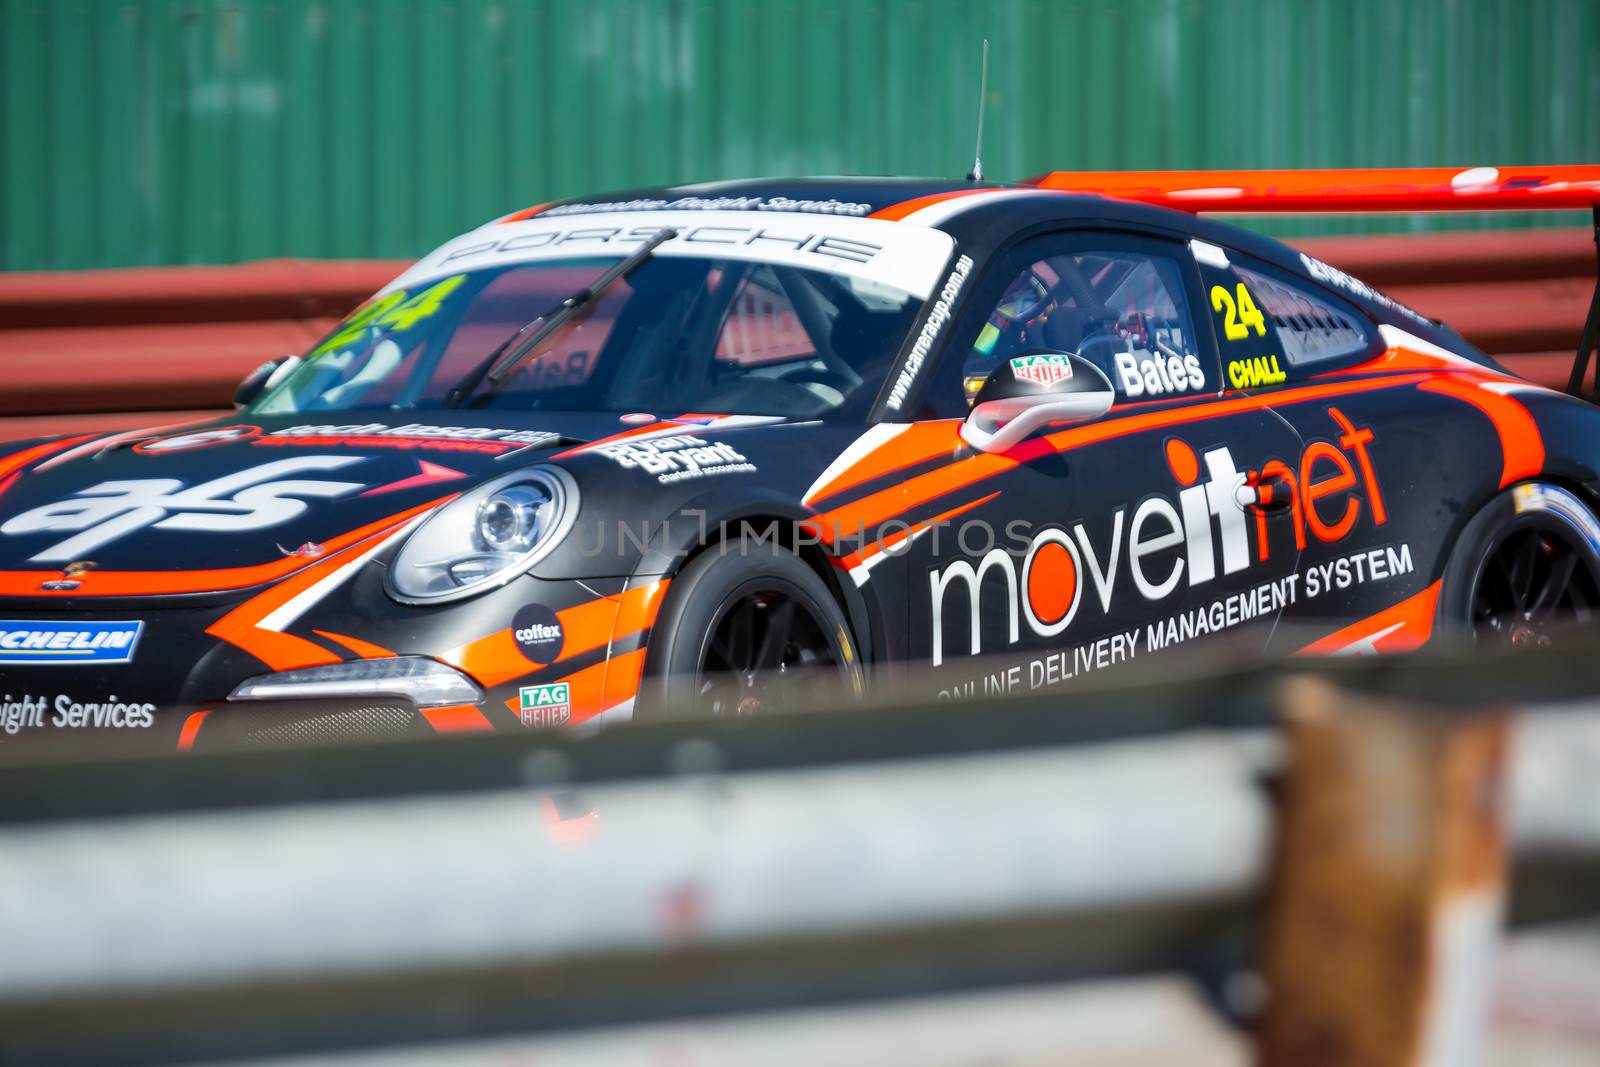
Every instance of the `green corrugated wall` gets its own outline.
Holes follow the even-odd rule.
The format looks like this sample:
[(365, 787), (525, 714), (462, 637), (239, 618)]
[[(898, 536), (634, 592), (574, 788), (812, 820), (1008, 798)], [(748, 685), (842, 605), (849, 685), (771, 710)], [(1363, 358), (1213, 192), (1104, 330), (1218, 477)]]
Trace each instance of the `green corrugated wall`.
[[(980, 38), (992, 39), (985, 161), (990, 177), (1021, 177), (1052, 168), (1205, 167), (1600, 162), (1600, 0), (504, 0), (0, 0), (0, 268), (22, 269), (221, 262), (271, 256), (408, 257), (477, 222), (534, 201), (634, 185), (770, 174), (888, 173), (960, 175), (971, 162)], [(1326, 232), (1348, 223), (1322, 220), (1305, 226)]]

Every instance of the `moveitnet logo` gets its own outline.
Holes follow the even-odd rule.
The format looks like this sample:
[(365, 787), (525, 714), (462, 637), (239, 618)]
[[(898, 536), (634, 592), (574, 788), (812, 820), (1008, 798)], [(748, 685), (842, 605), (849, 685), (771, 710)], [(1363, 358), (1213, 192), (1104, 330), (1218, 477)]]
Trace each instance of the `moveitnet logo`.
[(0, 665), (49, 664), (57, 665), (126, 663), (132, 660), (143, 626), (141, 621), (98, 622), (8, 620), (0, 622)]
[(1371, 428), (1359, 427), (1335, 407), (1327, 410), (1338, 434), (1332, 441), (1307, 442), (1295, 466), (1273, 459), (1256, 471), (1240, 471), (1228, 446), (1214, 447), (1197, 456), (1192, 446), (1174, 437), (1164, 447), (1176, 492), (1151, 494), (1136, 505), (1115, 508), (1104, 526), (1092, 530), (1084, 523), (1038, 530), (1023, 546), (1020, 558), (1000, 546), (991, 548), (975, 563), (962, 558), (930, 573), (932, 664), (939, 667), (946, 659), (945, 606), (965, 606), (971, 655), (983, 653), (983, 621), (999, 611), (1010, 646), (1019, 642), (1024, 624), (1037, 638), (1053, 638), (1065, 631), (1078, 612), (1086, 585), (1091, 588), (1102, 612), (1108, 615), (1125, 573), (1141, 601), (1157, 604), (1180, 591), (1269, 562), (1273, 548), (1265, 515), (1236, 502), (1237, 487), (1258, 477), (1272, 480), (1288, 496), (1289, 530), (1278, 527), (1280, 543), (1292, 537), (1294, 552), (1304, 550), (1310, 537), (1327, 545), (1348, 537), (1365, 511), (1377, 527), (1387, 523), (1387, 511), (1369, 450), (1376, 438)]

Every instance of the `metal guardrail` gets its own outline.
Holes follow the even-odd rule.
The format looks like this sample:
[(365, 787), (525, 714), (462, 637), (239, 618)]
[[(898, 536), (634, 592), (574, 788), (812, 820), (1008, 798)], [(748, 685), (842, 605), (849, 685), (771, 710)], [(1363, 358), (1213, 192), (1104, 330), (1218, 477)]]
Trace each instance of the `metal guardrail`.
[[(152, 1063), (462, 1041), (480, 1055), (599, 1053), (574, 1031), (603, 1026), (610, 1039), (677, 1028), (724, 1035), (702, 1048), (780, 1051), (803, 1009), (837, 1052), (809, 1062), (847, 1062), (920, 1010), (944, 1003), (1015, 1021), (1037, 992), (1004, 988), (1140, 974), (1189, 973), (1218, 1001), (1259, 967), (1274, 993), (1260, 1027), (1264, 1063), (1302, 1063), (1306, 1033), (1352, 1032), (1345, 1058), (1320, 1049), (1318, 1063), (1459, 1062), (1437, 1035), (1476, 1033), (1470, 979), (1493, 940), (1504, 893), (1504, 826), (1515, 841), (1514, 919), (1600, 909), (1600, 715), (1591, 650), (1463, 659), (1446, 655), (1278, 666), (973, 705), (854, 710), (732, 723), (643, 726), (581, 739), (537, 734), (203, 756), (31, 760), (12, 750), (0, 775), (0, 1060)], [(1326, 984), (1372, 984), (1367, 1030)], [(1377, 914), (1387, 926), (1381, 952), (1357, 935)], [(841, 1052), (837, 1038), (853, 1032), (868, 1044)], [(1416, 996), (1381, 996), (1397, 980)]]

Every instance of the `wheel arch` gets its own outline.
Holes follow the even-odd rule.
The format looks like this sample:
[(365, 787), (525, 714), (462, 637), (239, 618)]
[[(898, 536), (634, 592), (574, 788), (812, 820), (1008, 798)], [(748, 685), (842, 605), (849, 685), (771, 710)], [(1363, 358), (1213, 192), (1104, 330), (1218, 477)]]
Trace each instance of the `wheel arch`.
[(661, 524), (649, 541), (636, 569), (634, 582), (676, 577), (696, 558), (746, 533), (772, 541), (793, 553), (819, 577), (850, 625), (852, 637), (862, 664), (876, 663), (877, 650), (884, 647), (881, 613), (875, 613), (857, 587), (834, 562), (834, 557), (812, 537), (801, 537), (801, 524), (813, 517), (811, 512), (778, 493), (756, 492), (736, 502), (707, 495), (695, 498), (679, 510), (682, 521)]
[(1537, 473), (1520, 478), (1488, 495), (1471, 509), (1464, 509), (1452, 528), (1448, 543), (1440, 555), (1439, 573), (1435, 576), (1441, 587), (1436, 609), (1436, 624), (1444, 624), (1461, 605), (1457, 598), (1464, 590), (1461, 585), (1464, 574), (1465, 552), (1470, 551), (1475, 557), (1483, 554), (1479, 547), (1466, 543), (1469, 537), (1481, 536), (1472, 529), (1481, 523), (1492, 529), (1495, 512), (1511, 500), (1514, 511), (1522, 510), (1515, 502), (1515, 495), (1521, 487), (1539, 485), (1555, 488), (1572, 496), (1595, 524), (1600, 525), (1600, 482), (1579, 463), (1555, 463)]

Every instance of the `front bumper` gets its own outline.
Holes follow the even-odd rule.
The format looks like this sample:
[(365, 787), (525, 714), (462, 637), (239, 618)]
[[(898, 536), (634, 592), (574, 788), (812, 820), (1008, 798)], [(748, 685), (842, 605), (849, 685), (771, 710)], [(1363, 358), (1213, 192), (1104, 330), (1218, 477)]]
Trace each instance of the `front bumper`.
[[(646, 640), (667, 581), (547, 582), (528, 577), (462, 604), (425, 608), (400, 606), (383, 596), (376, 576), (355, 581), (284, 630), (239, 626), (238, 619), (252, 617), (251, 604), (272, 594), (272, 586), (242, 600), (209, 598), (143, 607), (133, 602), (81, 610), (38, 611), (38, 604), (0, 603), (0, 617), (23, 629), (65, 625), (86, 632), (117, 622), (139, 624), (138, 640), (123, 662), (0, 663), (0, 745), (46, 735), (58, 743), (92, 735), (114, 737), (119, 745), (186, 750), (222, 745), (313, 744), (351, 738), (422, 736), (468, 731), (568, 728), (630, 717), (644, 661)], [(429, 707), (376, 689), (334, 698), (231, 700), (227, 697), (245, 680), (303, 666), (420, 655), (447, 664), (474, 682), (483, 697), (471, 703)], [(519, 640), (519, 620), (532, 604), (555, 623), (542, 623), (536, 643)], [(549, 639), (551, 624), (560, 630), (559, 641)]]

